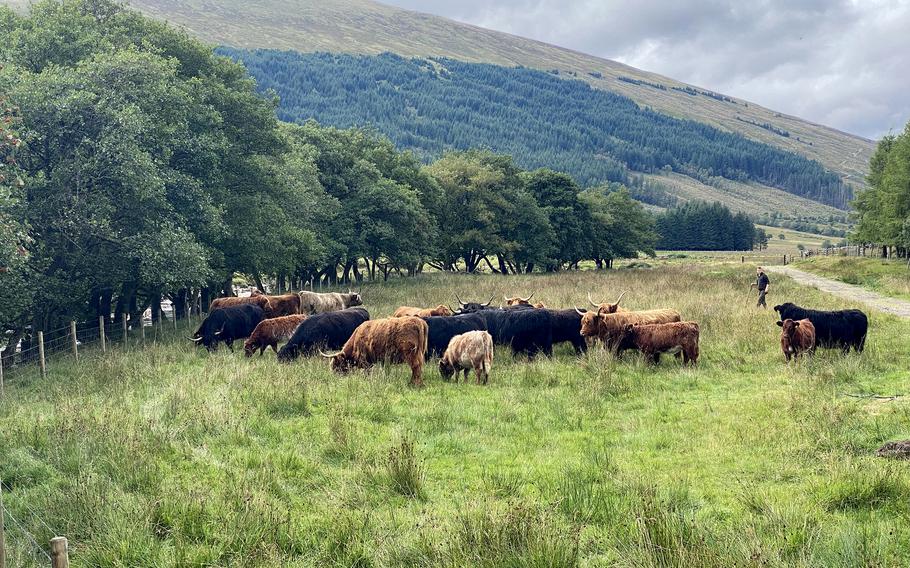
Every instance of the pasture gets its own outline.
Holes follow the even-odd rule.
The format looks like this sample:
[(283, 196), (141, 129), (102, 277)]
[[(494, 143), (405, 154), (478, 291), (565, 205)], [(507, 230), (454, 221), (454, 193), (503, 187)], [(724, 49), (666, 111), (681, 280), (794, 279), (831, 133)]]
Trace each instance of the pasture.
[(851, 284), (861, 286), (885, 295), (903, 299), (910, 299), (910, 268), (904, 259), (884, 259), (872, 257), (857, 257), (831, 256), (816, 256), (801, 260), (796, 264), (797, 268)]
[[(400, 305), (427, 306), (462, 299), (530, 293), (552, 307), (582, 306), (587, 292), (612, 300), (624, 289), (627, 308), (673, 307), (702, 327), (699, 367), (684, 368), (670, 356), (652, 368), (630, 352), (618, 361), (597, 348), (578, 359), (567, 344), (557, 348), (553, 359), (520, 360), (498, 346), (489, 385), (441, 382), (434, 360), (427, 366), (422, 390), (407, 387), (410, 370), (400, 365), (338, 377), (320, 357), (280, 366), (272, 353), (250, 359), (222, 348), (212, 355), (179, 337), (142, 350), (89, 355), (79, 364), (53, 365), (46, 380), (36, 373), (16, 378), (0, 403), (0, 475), (9, 487), (6, 506), (28, 519), (26, 504), (71, 541), (73, 566), (894, 566), (910, 559), (910, 474), (904, 464), (873, 456), (882, 442), (910, 437), (908, 398), (874, 399), (862, 395), (906, 393), (910, 363), (904, 321), (869, 311), (870, 333), (865, 354), (845, 356), (829, 350), (787, 366), (780, 351), (775, 312), (754, 309), (754, 266), (736, 261), (666, 262), (652, 269), (505, 277), (438, 274), (364, 287), (364, 301), (373, 318), (386, 316)], [(823, 309), (847, 308), (844, 302), (777, 277), (768, 304), (788, 301)], [(28, 527), (44, 539), (42, 526)]]

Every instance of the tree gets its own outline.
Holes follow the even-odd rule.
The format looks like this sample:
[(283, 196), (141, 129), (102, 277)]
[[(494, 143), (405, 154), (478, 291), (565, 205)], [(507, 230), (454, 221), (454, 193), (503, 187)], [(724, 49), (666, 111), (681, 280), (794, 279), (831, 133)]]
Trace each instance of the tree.
[(587, 257), (594, 260), (597, 268), (611, 268), (614, 260), (620, 258), (635, 258), (641, 253), (651, 256), (655, 254), (654, 248), (658, 238), (655, 228), (654, 219), (640, 204), (632, 199), (630, 193), (624, 188), (604, 187), (585, 191), (579, 196), (588, 209), (588, 217), (592, 220), (588, 231), (590, 250)]
[(587, 207), (579, 198), (580, 189), (571, 176), (548, 169), (540, 169), (522, 174), (525, 187), (543, 208), (547, 215), (549, 223), (556, 235), (556, 241), (551, 258), (547, 259), (546, 266), (548, 271), (575, 265), (589, 253), (590, 248), (585, 229), (592, 222)]

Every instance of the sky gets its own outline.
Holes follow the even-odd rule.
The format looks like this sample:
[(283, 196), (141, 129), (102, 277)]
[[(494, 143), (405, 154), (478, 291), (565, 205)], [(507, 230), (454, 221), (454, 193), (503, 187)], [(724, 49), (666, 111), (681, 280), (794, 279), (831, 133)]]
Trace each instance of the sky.
[(910, 0), (498, 0), (381, 0), (386, 4), (426, 12), (615, 60), (688, 83), (751, 101), (769, 108), (874, 139), (892, 132), (899, 133), (910, 119)]

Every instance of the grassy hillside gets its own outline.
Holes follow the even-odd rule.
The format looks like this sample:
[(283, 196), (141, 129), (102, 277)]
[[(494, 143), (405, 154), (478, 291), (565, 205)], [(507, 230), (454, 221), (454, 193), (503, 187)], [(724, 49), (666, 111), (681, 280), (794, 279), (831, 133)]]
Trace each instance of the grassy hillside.
[[(498, 349), (490, 386), (443, 383), (430, 365), (425, 389), (409, 389), (401, 365), (343, 377), (332, 375), (319, 358), (280, 367), (271, 356), (250, 360), (224, 351), (208, 356), (179, 339), (144, 351), (85, 356), (79, 365), (53, 364), (45, 381), (36, 374), (11, 378), (0, 406), (0, 475), (10, 487), (4, 502), (18, 518), (30, 519), (29, 508), (40, 512), (52, 529), (71, 538), (73, 566), (714, 566), (898, 566), (910, 556), (910, 471), (871, 454), (883, 441), (907, 437), (905, 399), (886, 401), (844, 395), (903, 392), (910, 355), (904, 347), (905, 322), (871, 313), (872, 336), (862, 356), (823, 351), (814, 360), (784, 365), (772, 312), (751, 309), (752, 267), (735, 262), (514, 278), (440, 275), (368, 287), (364, 296), (373, 314), (387, 314), (398, 304), (430, 304), (451, 300), (455, 292), (477, 296), (534, 290), (541, 300), (561, 306), (581, 301), (588, 290), (601, 297), (626, 289), (629, 308), (674, 306), (702, 324), (702, 358), (697, 369), (683, 369), (671, 358), (652, 370), (631, 354), (620, 362), (596, 351), (579, 360), (563, 347), (552, 360), (518, 361)], [(773, 295), (818, 307), (839, 308), (846, 304), (780, 278)], [(35, 520), (25, 523), (43, 542), (49, 531)]]
[[(388, 51), (407, 56), (441, 56), (475, 62), (487, 62), (510, 66), (521, 65), (544, 70), (557, 70), (561, 75), (585, 80), (595, 87), (616, 92), (630, 97), (641, 105), (676, 116), (695, 119), (803, 154), (819, 161), (854, 184), (863, 185), (869, 157), (874, 147), (871, 141), (767, 109), (746, 101), (731, 98), (615, 62), (542, 43), (441, 18), (391, 7), (367, 0), (259, 0), (253, 3), (234, 0), (211, 2), (200, 0), (130, 0), (130, 4), (153, 16), (183, 26), (209, 42), (244, 48), (266, 48), (375, 54)], [(22, 6), (25, 0), (4, 0)]]

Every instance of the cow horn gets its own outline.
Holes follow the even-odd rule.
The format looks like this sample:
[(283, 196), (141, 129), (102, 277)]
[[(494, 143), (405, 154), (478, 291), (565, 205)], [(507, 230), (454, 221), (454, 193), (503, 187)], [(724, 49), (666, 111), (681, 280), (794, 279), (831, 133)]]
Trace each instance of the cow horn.
[(192, 338), (194, 337), (188, 337), (186, 338), (195, 343), (197, 343), (203, 340), (202, 339), (201, 337)]
[(626, 293), (626, 291), (623, 291), (619, 297), (613, 305), (618, 306), (618, 305)]
[(599, 304), (594, 302), (592, 298), (591, 299), (590, 291), (587, 295), (587, 297), (589, 301), (593, 307), (598, 307), (601, 305)]
[(488, 307), (492, 302), (495, 296), (491, 296), (487, 303), (481, 305), (485, 306), (483, 307)]
[(466, 305), (463, 301), (462, 302), (456, 292), (456, 294), (455, 295), (457, 300), (462, 308), (463, 307)]
[(576, 306), (574, 306), (575, 311), (580, 315), (584, 316), (587, 313), (583, 311)]
[(503, 298), (507, 303), (512, 299), (510, 298), (505, 295), (503, 295)]
[(332, 354), (328, 354), (324, 352), (321, 350), (319, 350), (320, 355), (325, 358), (329, 358), (329, 359), (333, 358), (339, 354), (343, 353), (341, 351)]
[(530, 301), (530, 300), (534, 295), (534, 293), (533, 293), (526, 298), (522, 298), (522, 301), (526, 302)]

